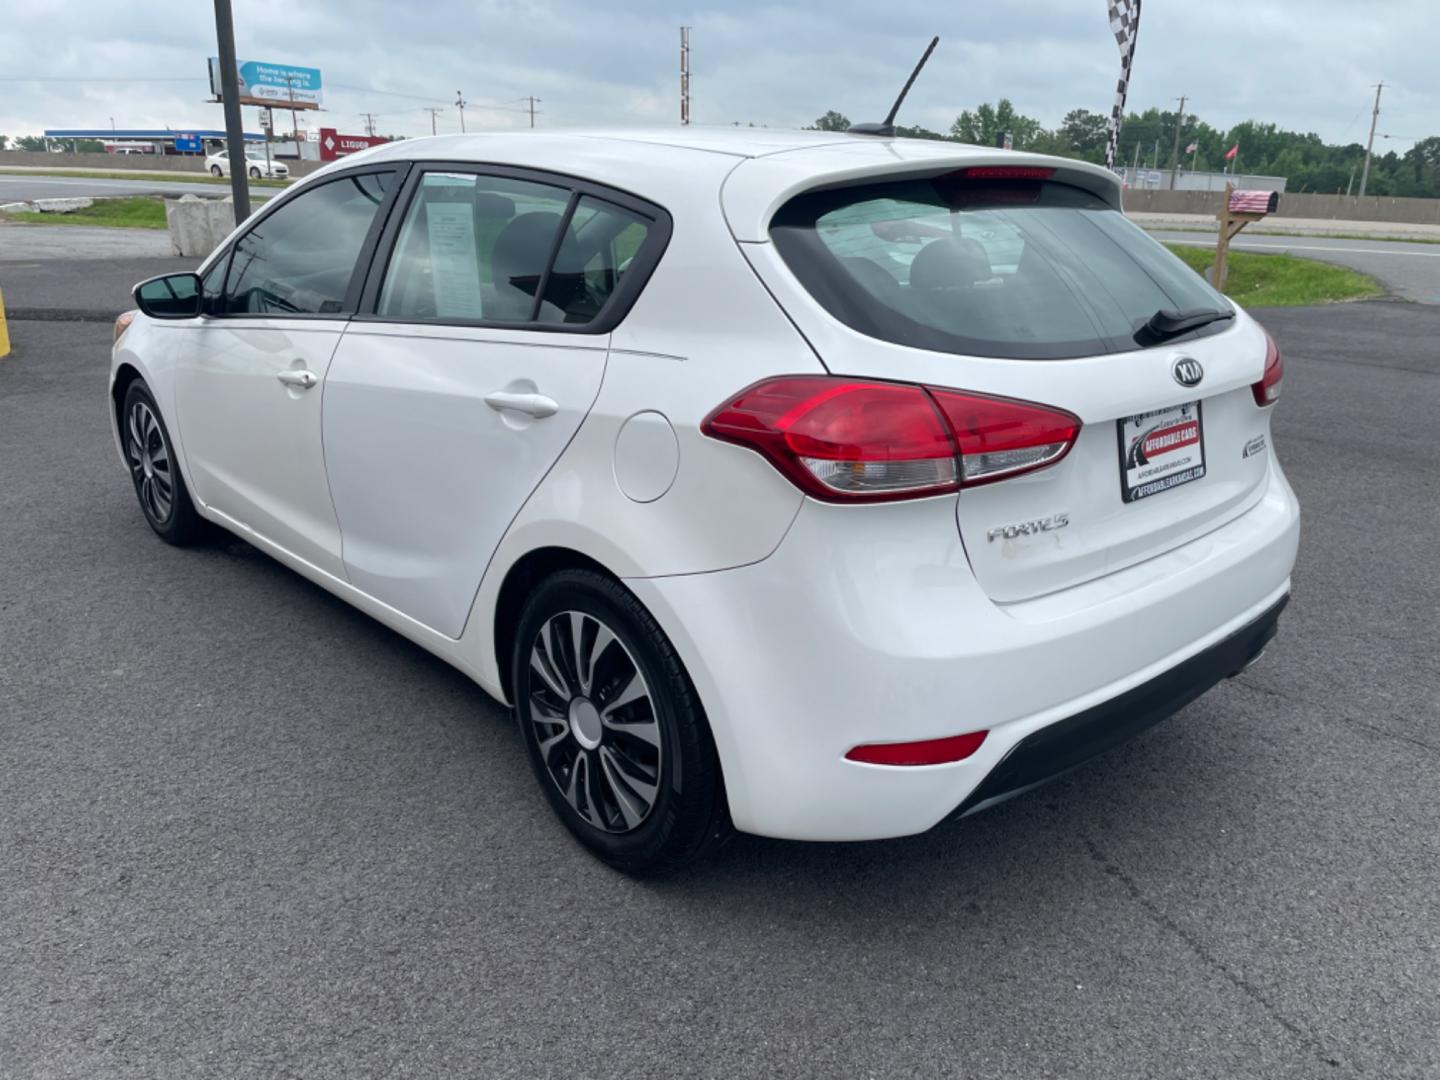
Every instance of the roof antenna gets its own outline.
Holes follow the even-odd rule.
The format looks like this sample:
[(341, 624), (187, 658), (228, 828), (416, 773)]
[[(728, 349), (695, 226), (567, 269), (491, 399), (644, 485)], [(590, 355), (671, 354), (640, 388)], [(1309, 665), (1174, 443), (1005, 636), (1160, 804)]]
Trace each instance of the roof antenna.
[(853, 134), (886, 137), (894, 137), (896, 133), (894, 122), (896, 116), (912, 85), (938, 44), (939, 36), (934, 36), (896, 99), (884, 121), (880, 123), (869, 122), (854, 124), (849, 127), (848, 133)]

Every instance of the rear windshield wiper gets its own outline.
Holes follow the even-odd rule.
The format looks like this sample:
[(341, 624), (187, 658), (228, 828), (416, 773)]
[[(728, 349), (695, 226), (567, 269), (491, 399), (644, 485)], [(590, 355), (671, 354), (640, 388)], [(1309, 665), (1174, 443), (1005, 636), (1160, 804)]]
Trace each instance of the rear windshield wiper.
[(1181, 311), (1166, 309), (1157, 310), (1144, 324), (1137, 333), (1137, 339), (1147, 339), (1151, 342), (1163, 341), (1221, 320), (1234, 319), (1234, 311), (1200, 308)]

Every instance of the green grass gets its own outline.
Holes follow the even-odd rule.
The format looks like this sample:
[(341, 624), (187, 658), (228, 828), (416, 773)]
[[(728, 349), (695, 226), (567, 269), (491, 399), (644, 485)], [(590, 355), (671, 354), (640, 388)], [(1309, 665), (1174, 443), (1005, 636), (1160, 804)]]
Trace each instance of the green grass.
[(138, 196), (132, 197), (98, 200), (90, 207), (67, 213), (20, 212), (0, 214), (0, 218), (8, 221), (63, 225), (158, 229), (167, 228), (163, 199), (158, 197)]
[[(2, 173), (43, 176), (74, 177), (92, 179), (140, 180), (151, 179), (158, 183), (170, 182), (183, 183), (203, 183), (230, 186), (230, 177), (217, 178), (207, 173), (198, 173), (181, 175), (141, 170), (105, 172), (27, 167), (0, 167)], [(282, 188), (288, 186), (290, 180), (253, 179), (249, 181), (251, 188), (258, 187)]]
[[(1289, 255), (1248, 253), (1231, 250), (1225, 293), (1246, 307), (1303, 306), (1383, 296), (1385, 291), (1374, 279), (1351, 269)], [(1214, 247), (1165, 245), (1199, 274), (1214, 262)]]
[[(1305, 232), (1264, 228), (1245, 232), (1244, 237), (1292, 238), (1313, 239), (1338, 239), (1385, 243), (1406, 243), (1440, 245), (1440, 237), (1382, 235), (1370, 233), (1356, 233), (1319, 231)], [(1218, 234), (1216, 229), (1199, 227), (1152, 224), (1142, 225), (1146, 232), (1167, 233), (1207, 234), (1213, 237)]]

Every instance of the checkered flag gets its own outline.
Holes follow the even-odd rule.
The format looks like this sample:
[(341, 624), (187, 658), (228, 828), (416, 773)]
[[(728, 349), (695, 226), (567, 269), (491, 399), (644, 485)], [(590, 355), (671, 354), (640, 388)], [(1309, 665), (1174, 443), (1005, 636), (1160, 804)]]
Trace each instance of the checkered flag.
[(1119, 135), (1128, 88), (1141, 10), (1141, 0), (1107, 0), (1110, 24), (1120, 50), (1122, 61), (1122, 69), (1117, 85), (1116, 97), (1109, 129), (1105, 161), (1107, 168), (1113, 168), (1117, 151)]

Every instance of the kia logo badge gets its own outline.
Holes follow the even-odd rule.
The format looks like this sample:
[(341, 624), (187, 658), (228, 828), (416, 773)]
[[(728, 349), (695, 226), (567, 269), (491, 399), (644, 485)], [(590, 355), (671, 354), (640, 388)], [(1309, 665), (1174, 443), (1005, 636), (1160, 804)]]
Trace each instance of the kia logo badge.
[(1198, 385), (1204, 377), (1204, 369), (1198, 361), (1188, 357), (1176, 360), (1172, 369), (1172, 373), (1177, 383), (1185, 387), (1193, 387)]

